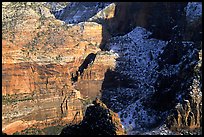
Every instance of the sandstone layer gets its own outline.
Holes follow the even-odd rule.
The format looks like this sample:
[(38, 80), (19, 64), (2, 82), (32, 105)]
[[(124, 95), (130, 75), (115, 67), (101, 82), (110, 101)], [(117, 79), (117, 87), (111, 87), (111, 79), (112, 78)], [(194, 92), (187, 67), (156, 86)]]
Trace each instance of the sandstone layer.
[[(124, 134), (123, 125), (127, 134), (183, 134), (169, 129), (179, 129), (202, 130), (202, 82), (202, 62), (202, 44), (201, 40), (202, 34), (202, 4), (198, 2), (169, 3), (167, 2), (139, 3), (125, 2), (106, 3), (100, 2), (74, 2), (60, 3), (44, 2), (40, 3), (26, 2), (3, 2), (2, 7), (2, 99), (2, 127), (3, 133), (10, 134), (34, 134), (58, 134), (65, 124), (71, 125), (63, 130), (62, 134), (86, 134), (88, 130), (92, 134)], [(100, 98), (105, 104), (97, 100), (91, 103), (95, 97)], [(118, 115), (111, 111), (118, 112)]]
[[(102, 25), (94, 22), (82, 22), (78, 24), (72, 25), (65, 24), (64, 22), (56, 19), (53, 14), (50, 13), (50, 5), (43, 5), (43, 3), (28, 3), (18, 2), (14, 3), (3, 3), (2, 16), (2, 79), (3, 111), (2, 115), (3, 131), (8, 134), (12, 134), (17, 131), (19, 132), (29, 127), (34, 127), (43, 128), (53, 126), (57, 124), (65, 125), (67, 123), (81, 122), (84, 108), (83, 98), (88, 99), (93, 98), (100, 93), (99, 92), (106, 69), (110, 68), (114, 68), (114, 56), (103, 56), (100, 47), (102, 39)], [(78, 82), (73, 85), (71, 78), (72, 78), (72, 74), (76, 72), (85, 59), (91, 52), (98, 55), (91, 67), (86, 68), (83, 76), (80, 77)], [(21, 122), (21, 127), (19, 127), (14, 123), (18, 121)], [(113, 62), (106, 62), (108, 58), (112, 58)], [(86, 87), (87, 84), (91, 86)], [(103, 58), (106, 60), (101, 60)]]

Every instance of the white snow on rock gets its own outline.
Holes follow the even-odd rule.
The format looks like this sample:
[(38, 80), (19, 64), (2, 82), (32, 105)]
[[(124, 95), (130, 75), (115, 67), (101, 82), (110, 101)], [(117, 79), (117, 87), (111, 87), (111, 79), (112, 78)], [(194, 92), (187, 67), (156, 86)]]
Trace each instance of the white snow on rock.
[(110, 51), (113, 52), (117, 53), (119, 56), (117, 63), (118, 62), (117, 66), (116, 71), (120, 72), (120, 73), (128, 76), (135, 81), (139, 81), (141, 83), (136, 85), (139, 86), (138, 92), (139, 91), (143, 91), (142, 95), (145, 92), (151, 92), (154, 90), (152, 87), (157, 77), (157, 74), (156, 69), (158, 65), (157, 63), (157, 59), (159, 55), (163, 52), (163, 48), (166, 46), (167, 42), (151, 38), (149, 40), (148, 38), (151, 34), (151, 32), (150, 32), (145, 29), (140, 27), (136, 27), (135, 29), (126, 35), (117, 37), (115, 37), (111, 40), (110, 47)]
[[(160, 118), (157, 111), (156, 113), (154, 110), (144, 106), (144, 99), (147, 103), (149, 96), (155, 92), (154, 86), (159, 74), (169, 77), (178, 73), (179, 73), (182, 62), (187, 59), (191, 59), (195, 51), (192, 51), (190, 47), (185, 56), (183, 56), (181, 60), (178, 64), (166, 64), (163, 69), (159, 72), (157, 72), (159, 55), (162, 54), (168, 42), (152, 38), (151, 37), (152, 33), (144, 28), (140, 27), (136, 27), (135, 29), (123, 36), (117, 36), (112, 38), (108, 44), (109, 51), (118, 55), (116, 68), (115, 71), (123, 75), (121, 76), (127, 77), (133, 80), (135, 84), (133, 88), (123, 87), (118, 87), (106, 90), (113, 92), (114, 96), (110, 100), (110, 108), (115, 108), (120, 111), (118, 113), (121, 119), (122, 124), (124, 128), (128, 134), (142, 134), (169, 135), (174, 133), (169, 130), (164, 124), (156, 128), (154, 127)], [(196, 20), (202, 16), (202, 2), (189, 2), (186, 8), (186, 13), (187, 21), (192, 22)], [(192, 46), (193, 43), (186, 41), (183, 46)], [(122, 100), (129, 102), (124, 105)], [(178, 25), (175, 25), (173, 29), (177, 29)], [(156, 129), (152, 129), (153, 127)]]
[[(158, 74), (156, 70), (158, 66), (157, 60), (159, 56), (163, 51), (164, 47), (168, 44), (166, 43), (168, 42), (152, 38), (149, 38), (152, 33), (141, 27), (137, 27), (127, 34), (123, 36), (119, 36), (112, 38), (109, 44), (109, 50), (114, 53), (116, 53), (120, 56), (117, 59), (117, 66), (115, 70), (128, 77), (135, 81), (135, 88), (131, 89), (126, 88), (120, 88), (122, 92), (132, 92), (135, 97), (136, 94), (139, 99), (135, 100), (126, 100), (134, 102), (120, 111), (118, 113), (121, 119), (123, 125), (128, 134), (131, 134), (132, 131), (139, 131), (137, 132), (146, 131), (145, 126), (147, 127), (151, 124), (155, 123), (158, 117), (158, 116), (154, 114), (154, 111), (146, 108), (142, 105), (142, 100), (145, 100), (150, 94), (154, 93), (154, 85), (156, 81)], [(116, 104), (115, 99), (113, 104)], [(117, 105), (120, 106), (120, 104)]]
[[(152, 132), (150, 131), (154, 126), (160, 119), (161, 114), (159, 114), (151, 108), (145, 107), (143, 101), (148, 102), (149, 97), (155, 92), (154, 86), (159, 75), (160, 74), (168, 77), (178, 74), (182, 65), (185, 60), (192, 60), (194, 55), (196, 51), (192, 49), (193, 42), (187, 41), (183, 41), (183, 47), (190, 48), (184, 56), (183, 56), (178, 64), (165, 64), (164, 68), (159, 72), (157, 70), (158, 66), (159, 55), (162, 54), (168, 42), (152, 38), (150, 38), (151, 33), (145, 29), (141, 27), (137, 27), (127, 34), (123, 36), (118, 36), (111, 39), (109, 45), (109, 50), (113, 53), (117, 53), (119, 57), (117, 59), (117, 66), (115, 70), (124, 76), (129, 78), (133, 80), (135, 85), (133, 88), (128, 88), (124, 87), (112, 89), (109, 91), (113, 92), (117, 92), (116, 96), (111, 104), (111, 108), (117, 108), (122, 124), (129, 135), (130, 134), (157, 134), (161, 135), (170, 134), (174, 134), (162, 125), (162, 126)], [(128, 100), (124, 100), (127, 102), (125, 106), (123, 102), (121, 104), (121, 95), (128, 96)], [(194, 60), (190, 63), (196, 63)], [(185, 67), (187, 67), (192, 64), (190, 64)], [(158, 132), (161, 131), (161, 133)]]
[(59, 11), (56, 11), (54, 14), (56, 18), (64, 21), (69, 24), (76, 24), (78, 23), (87, 21), (94, 16), (103, 9), (107, 7), (110, 3), (111, 2), (72, 2), (69, 4), (63, 9)]
[(186, 8), (186, 14), (187, 20), (189, 23), (193, 22), (201, 17), (202, 17), (202, 2), (188, 2), (188, 4)]
[[(142, 135), (179, 135), (177, 134), (174, 132), (173, 132), (167, 128), (166, 124), (162, 124), (164, 125), (160, 126), (157, 128), (147, 132), (142, 133)], [(133, 131), (131, 134), (135, 134)]]
[(147, 130), (142, 126), (148, 126), (148, 124), (154, 124), (156, 122), (157, 116), (155, 115), (154, 114), (153, 110), (147, 109), (146, 110), (142, 104), (141, 99), (139, 99), (134, 103), (130, 105), (125, 109), (121, 111), (118, 113), (121, 119), (122, 124), (127, 132), (129, 133), (127, 134), (131, 134), (131, 131), (137, 131), (138, 133)]
[[(99, 9), (98, 13), (89, 19), (88, 21), (93, 21), (99, 19), (105, 19), (106, 17), (107, 15), (108, 17), (109, 12), (106, 12), (112, 9), (113, 7), (115, 11), (115, 5), (116, 7), (115, 3), (111, 3), (110, 5), (106, 5), (105, 8)], [(112, 16), (113, 18), (113, 15)]]

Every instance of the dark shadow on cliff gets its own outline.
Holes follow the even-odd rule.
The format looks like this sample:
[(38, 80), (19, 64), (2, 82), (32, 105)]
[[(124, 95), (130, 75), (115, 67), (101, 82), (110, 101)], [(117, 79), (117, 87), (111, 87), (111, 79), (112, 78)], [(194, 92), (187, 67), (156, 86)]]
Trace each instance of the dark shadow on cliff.
[(78, 71), (80, 74), (81, 76), (83, 73), (85, 68), (86, 70), (90, 64), (91, 65), (94, 61), (96, 57), (96, 54), (92, 53), (90, 53), (85, 59), (84, 61), (78, 69)]
[(71, 79), (72, 82), (77, 82), (78, 81), (78, 77), (81, 76), (83, 76), (84, 70), (88, 68), (88, 66), (92, 65), (96, 57), (96, 54), (92, 53), (90, 53), (85, 59), (81, 65), (80, 65), (78, 69), (75, 73), (74, 75), (72, 72), (71, 76), (72, 74)]
[[(183, 39), (183, 35), (185, 31), (186, 23), (184, 7), (187, 5), (187, 2), (179, 2), (181, 3), (175, 2), (173, 3), (167, 2), (115, 2), (115, 10), (114, 17), (109, 19), (97, 21), (102, 24), (103, 28), (102, 35), (102, 41), (100, 46), (101, 50), (108, 50), (106, 43), (108, 42), (108, 38), (116, 36), (121, 36), (126, 34), (131, 31), (137, 26), (143, 27), (144, 28), (153, 34), (149, 37), (167, 41), (171, 40), (176, 41), (180, 41)], [(113, 88), (134, 88), (139, 81), (132, 81), (128, 76), (124, 76), (119, 73), (116, 67), (115, 71), (109, 70), (105, 73), (105, 77), (102, 86), (102, 90), (101, 88), (102, 93), (101, 100), (105, 102), (108, 107), (111, 107), (112, 104), (109, 101), (116, 95), (110, 91), (112, 87)], [(168, 94), (163, 98), (165, 103), (163, 104), (172, 104), (172, 98), (176, 94), (168, 96)], [(177, 63), (179, 58), (176, 53), (173, 57), (173, 61)], [(118, 68), (123, 67), (118, 64), (117, 60), (120, 60), (120, 57), (116, 59), (116, 65)], [(124, 96), (124, 101), (131, 98)], [(169, 109), (169, 107), (163, 109), (165, 110)], [(174, 105), (173, 103), (170, 108)], [(134, 85), (132, 87), (129, 85)], [(110, 90), (105, 90), (109, 88)], [(115, 110), (118, 111), (118, 109)], [(128, 61), (127, 64), (128, 66)]]
[(77, 125), (71, 125), (63, 129), (60, 135), (124, 135), (125, 133), (119, 118), (118, 115), (111, 110), (107, 108), (107, 106), (97, 98), (92, 102), (92, 103), (86, 110), (86, 112), (84, 117), (82, 121)]
[[(184, 11), (184, 8), (187, 4), (187, 2), (174, 3), (164, 2), (157, 2), (147, 3), (139, 2), (135, 3), (129, 2), (115, 2), (115, 10), (114, 17), (109, 19), (95, 21), (102, 24), (102, 40), (100, 45), (100, 49), (104, 51), (108, 50), (107, 44), (110, 38), (116, 36), (121, 36), (126, 34), (132, 30), (137, 26), (143, 27), (152, 33), (151, 38), (154, 38), (167, 41), (171, 40), (178, 41), (184, 40), (182, 35), (185, 31), (186, 23)], [(118, 72), (116, 67), (115, 70), (108, 69), (105, 75), (101, 90), (101, 99), (107, 106), (107, 107), (116, 112), (120, 111), (120, 108), (114, 108), (113, 105), (115, 98), (116, 97), (120, 98), (119, 103), (120, 107), (124, 107), (129, 105), (127, 102), (130, 100), (136, 101), (135, 100), (139, 99), (135, 90), (134, 96), (130, 96), (123, 94), (119, 91), (126, 88), (132, 89), (136, 88), (138, 81), (133, 81), (129, 76), (125, 76)], [(175, 106), (176, 102), (175, 101), (176, 91), (171, 93), (167, 92), (163, 94), (155, 94), (156, 103), (159, 111), (161, 110), (164, 111), (171, 109)], [(172, 79), (165, 79), (159, 78), (165, 85), (157, 87), (158, 92), (163, 91), (163, 87), (170, 87), (168, 86), (173, 85), (178, 81), (172, 81)], [(176, 53), (175, 59), (171, 60), (173, 63), (177, 64), (179, 58)], [(116, 58), (116, 66), (121, 67), (117, 60)], [(160, 106), (161, 101), (163, 105), (160, 109)], [(151, 99), (147, 103), (151, 104)], [(147, 105), (147, 107), (152, 107), (151, 105)], [(172, 78), (175, 79), (179, 79), (176, 77)], [(133, 103), (132, 101), (128, 103)], [(164, 81), (168, 81), (167, 83)]]
[[(115, 10), (114, 17), (109, 19), (95, 21), (101, 23), (103, 27), (102, 37), (103, 37), (100, 48), (103, 50), (107, 50), (106, 46), (105, 48), (105, 44), (107, 41), (108, 37), (121, 36), (126, 34), (132, 30), (137, 26), (143, 27), (144, 28), (153, 33), (151, 37), (154, 38), (167, 41), (167, 40), (171, 40), (173, 35), (174, 35), (174, 31), (178, 33), (178, 29), (180, 34), (181, 33), (185, 31), (186, 22), (185, 17), (185, 13), (184, 8), (187, 4), (187, 2), (173, 2), (175, 3), (169, 2), (115, 2)], [(176, 30), (172, 29), (174, 26)]]
[[(99, 19), (95, 21), (102, 24), (102, 40), (100, 46), (101, 50), (108, 50), (107, 43), (111, 37), (117, 36), (121, 36), (126, 34), (132, 30), (137, 26), (143, 27), (152, 33), (151, 37), (162, 40), (166, 40), (166, 41), (175, 39), (175, 35), (177, 35), (176, 39), (177, 38), (182, 39), (182, 36), (176, 34), (184, 32), (184, 28), (186, 24), (184, 11), (184, 7), (188, 4), (186, 3), (153, 2), (151, 3), (139, 2), (133, 3), (135, 2), (115, 2), (115, 12), (113, 18), (105, 19)], [(134, 97), (130, 96), (121, 94), (120, 91), (125, 88), (135, 89), (138, 81), (133, 81), (129, 76), (125, 76), (119, 73), (117, 69), (121, 67), (117, 60), (120, 60), (120, 57), (116, 59), (116, 66), (119, 66), (113, 70), (107, 70), (104, 80), (102, 84), (101, 93), (101, 100), (110, 108), (117, 112), (121, 109), (110, 107), (113, 105), (111, 101), (116, 95), (121, 97), (120, 101), (120, 105), (128, 106), (127, 100), (134, 100), (138, 99), (137, 94), (138, 93), (134, 93)], [(87, 56), (87, 57), (78, 70), (75, 75), (72, 75), (72, 80), (76, 83), (78, 76), (83, 74), (84, 69), (86, 69), (90, 63), (94, 61), (96, 55), (92, 53)], [(172, 103), (172, 98), (165, 100), (165, 104)], [(168, 94), (164, 97), (168, 98)], [(175, 26), (175, 29), (171, 29)], [(129, 102), (130, 103), (134, 102)]]
[[(115, 112), (119, 112), (124, 107), (129, 105), (139, 98), (137, 95), (138, 94), (136, 90), (133, 90), (137, 88), (137, 84), (136, 86), (137, 81), (134, 80), (129, 77), (122, 74), (121, 73), (114, 70), (108, 69), (105, 75), (104, 82), (103, 80), (101, 91), (101, 99), (107, 106), (109, 108)], [(124, 92), (124, 90), (128, 90), (126, 89), (131, 90), (129, 91), (133, 93)]]
[[(185, 10), (184, 8), (187, 6), (187, 2), (174, 3), (164, 2), (160, 2), (145, 3), (141, 2), (135, 3), (116, 3), (115, 14), (113, 18), (103, 21), (103, 39), (100, 48), (103, 50), (109, 50), (106, 44), (107, 40), (107, 31), (112, 37), (117, 36), (122, 36), (126, 34), (132, 30), (137, 26), (142, 27), (153, 33), (149, 38), (155, 38), (161, 40), (174, 42), (168, 45), (171, 50), (165, 49), (169, 52), (164, 54), (160, 57), (165, 58), (162, 56), (168, 56), (166, 59), (174, 65), (178, 64), (183, 56), (188, 51), (185, 49), (181, 49), (182, 45), (181, 41), (191, 40), (195, 42), (197, 41), (201, 41), (201, 37), (198, 32), (195, 33), (201, 27), (197, 27), (196, 31), (194, 31), (195, 36), (186, 38), (186, 33), (188, 33)], [(128, 76), (121, 75), (117, 69), (113, 70), (109, 70), (105, 73), (105, 77), (102, 85), (101, 94), (101, 100), (111, 109), (116, 112), (121, 111), (120, 107), (126, 108), (129, 104), (133, 103), (138, 99), (137, 94), (135, 89), (134, 96), (130, 96), (123, 94), (119, 91), (129, 88), (136, 89), (138, 81), (134, 81)], [(163, 77), (159, 76), (157, 81), (161, 85), (155, 85), (156, 93), (151, 96), (148, 101), (144, 101), (144, 106), (148, 108), (148, 107), (153, 109), (163, 116), (154, 126), (156, 127), (160, 123), (165, 121), (167, 116), (164, 112), (174, 109), (174, 108), (178, 102), (176, 98), (178, 94), (182, 93), (177, 91), (185, 91), (181, 86), (183, 81), (187, 81), (188, 78), (193, 76), (191, 75), (187, 75), (184, 78), (183, 75), (174, 75), (171, 77)], [(116, 65), (118, 68), (123, 67), (116, 60)], [(186, 72), (193, 73), (191, 68), (186, 70), (182, 68)], [(159, 67), (161, 67), (169, 62), (164, 62), (159, 64)], [(170, 91), (166, 90), (171, 87)], [(126, 103), (132, 100), (133, 102)], [(185, 62), (188, 64), (191, 62)], [(114, 103), (118, 103), (116, 106)], [(121, 58), (119, 56), (118, 60)], [(116, 102), (114, 100), (118, 99)], [(182, 65), (185, 66), (185, 63)]]

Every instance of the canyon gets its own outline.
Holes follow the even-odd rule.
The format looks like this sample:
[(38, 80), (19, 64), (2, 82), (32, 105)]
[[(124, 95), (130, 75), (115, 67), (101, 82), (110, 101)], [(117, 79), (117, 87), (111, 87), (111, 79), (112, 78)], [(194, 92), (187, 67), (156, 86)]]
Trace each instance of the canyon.
[[(107, 2), (2, 2), (2, 132), (8, 134), (58, 134), (76, 134), (80, 132), (86, 135), (86, 125), (88, 121), (90, 134), (131, 134), (176, 134), (184, 134), (175, 130), (186, 128), (193, 129), (202, 128), (202, 94), (201, 90), (202, 54), (202, 5), (198, 2), (189, 3), (185, 2), (181, 3), (155, 2), (151, 3), (135, 2), (113, 3)], [(113, 120), (109, 123), (100, 125), (102, 129), (98, 129), (97, 123), (102, 123), (109, 118)], [(119, 129), (109, 132), (106, 126), (110, 124), (110, 129)], [(94, 122), (89, 121), (94, 118)]]
[[(38, 13), (48, 9), (42, 6), (37, 10), (34, 9), (36, 5), (26, 5), (22, 9), (23, 3), (10, 3), (14, 7), (9, 11), (21, 9), (21, 10), (15, 13), (22, 15), (18, 16), (8, 11), (4, 11), (4, 17), (8, 16), (11, 18), (16, 17), (16, 19), (11, 22), (8, 20), (2, 20), (8, 24), (3, 26), (2, 53), (2, 86), (3, 114), (2, 118), (3, 122), (3, 131), (8, 134), (13, 134), (14, 132), (34, 126), (42, 129), (48, 126), (53, 126), (57, 124), (66, 124), (73, 121), (75, 115), (78, 111), (82, 114), (77, 116), (77, 121), (81, 120), (83, 116), (81, 111), (83, 107), (83, 100), (81, 101), (77, 98), (94, 98), (99, 92), (104, 75), (107, 69), (114, 68), (114, 55), (107, 56), (102, 52), (98, 54), (92, 66), (85, 70), (83, 76), (79, 77), (79, 82), (73, 86), (71, 79), (73, 74), (75, 74), (79, 67), (83, 62), (88, 54), (100, 52), (99, 46), (102, 38), (102, 27), (100, 24), (87, 22), (78, 24), (73, 26), (63, 25), (63, 21), (56, 20), (50, 12), (45, 13), (45, 19), (41, 18), (44, 16)], [(14, 123), (17, 121), (21, 122), (21, 127)], [(19, 22), (26, 22), (24, 23), (17, 23), (13, 26), (14, 21)], [(12, 33), (15, 37), (11, 38)]]

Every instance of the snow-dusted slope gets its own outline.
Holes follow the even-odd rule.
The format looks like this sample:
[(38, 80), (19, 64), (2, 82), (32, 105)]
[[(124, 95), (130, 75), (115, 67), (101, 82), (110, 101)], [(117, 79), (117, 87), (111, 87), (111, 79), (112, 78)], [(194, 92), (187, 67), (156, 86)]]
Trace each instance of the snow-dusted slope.
[(163, 49), (167, 43), (167, 42), (151, 38), (147, 38), (152, 34), (145, 29), (141, 27), (136, 27), (135, 29), (126, 35), (123, 36), (115, 37), (111, 39), (109, 47), (110, 47), (110, 52), (114, 52), (118, 54), (120, 56), (117, 60), (117, 64), (116, 71), (130, 78), (135, 81), (135, 86), (138, 88), (134, 89), (137, 92), (142, 92), (141, 96), (145, 95), (143, 94), (148, 94), (155, 91), (154, 90), (153, 85), (157, 77), (157, 74), (156, 69), (158, 65), (157, 62), (158, 56), (162, 53)]
[[(160, 130), (162, 134), (175, 134), (170, 131), (162, 121), (167, 116), (169, 112), (160, 112), (147, 105), (152, 103), (152, 96), (155, 92), (155, 86), (158, 81), (159, 76), (168, 77), (173, 79), (173, 76), (179, 76), (183, 70), (187, 70), (191, 66), (197, 63), (195, 56), (198, 51), (194, 46), (194, 42), (188, 41), (184, 41), (181, 43), (173, 43), (177, 46), (172, 46), (170, 40), (169, 42), (151, 38), (151, 34), (152, 33), (141, 27), (137, 27), (129, 33), (123, 36), (113, 37), (108, 45), (110, 52), (118, 54), (117, 62), (115, 71), (119, 73), (124, 77), (131, 79), (131, 80), (135, 82), (127, 83), (127, 86), (115, 87), (109, 88), (104, 90), (104, 93), (108, 93), (107, 97), (104, 95), (109, 102), (109, 107), (118, 113), (121, 119), (122, 123), (128, 134), (141, 134), (145, 132), (152, 134), (154, 130), (157, 135)], [(165, 58), (160, 58), (167, 55), (166, 59), (170, 60), (175, 58), (174, 54), (180, 54), (180, 57), (177, 57), (179, 62), (171, 64), (166, 62)], [(182, 92), (179, 88), (175, 100), (179, 101)], [(179, 83), (181, 88), (187, 84), (185, 83)], [(162, 60), (164, 66), (160, 69), (159, 69)], [(173, 54), (174, 49), (172, 48), (177, 48), (176, 52)], [(171, 89), (170, 84), (166, 92)], [(161, 127), (158, 126), (162, 123)], [(165, 48), (166, 52), (164, 54)], [(131, 84), (130, 88), (129, 84)]]
[[(129, 33), (123, 36), (114, 37), (110, 40), (109, 47), (110, 52), (116, 53), (120, 56), (116, 59), (117, 61), (117, 65), (115, 71), (128, 78), (132, 80), (134, 84), (130, 87), (123, 87), (105, 89), (119, 94), (116, 95), (108, 96), (107, 97), (111, 103), (110, 107), (119, 113), (122, 123), (124, 127), (127, 131), (131, 131), (132, 129), (136, 129), (139, 131), (143, 129), (143, 127), (151, 127), (151, 124), (155, 124), (158, 119), (155, 112), (148, 108), (148, 109), (143, 106), (143, 100), (147, 100), (149, 96), (154, 92), (154, 85), (158, 75), (156, 68), (159, 66), (157, 61), (159, 56), (163, 51), (164, 47), (166, 46), (167, 42), (155, 39), (150, 37), (151, 34), (152, 33), (141, 27), (137, 27)], [(119, 103), (123, 96), (128, 96), (128, 100), (125, 100), (126, 103)], [(117, 96), (115, 98), (112, 96)]]
[[(159, 40), (151, 38), (147, 38), (152, 34), (145, 29), (140, 27), (136, 27), (135, 29), (126, 35), (122, 37), (115, 37), (113, 40), (114, 42), (110, 44), (111, 51), (116, 52), (119, 54), (118, 63), (116, 70), (125, 75), (130, 76), (134, 81), (138, 81), (140, 83), (138, 88), (141, 89), (147, 89), (147, 94), (149, 91), (153, 91), (152, 87), (156, 79), (156, 74), (158, 73), (154, 70), (157, 66), (157, 60), (158, 56), (162, 53), (163, 49), (167, 43), (164, 41)], [(116, 40), (119, 38), (121, 40)]]
[(189, 2), (186, 8), (186, 13), (187, 21), (190, 23), (195, 21), (201, 17), (202, 15), (202, 2)]
[(75, 24), (86, 21), (90, 18), (97, 14), (97, 13), (110, 4), (110, 2), (78, 2), (73, 2), (69, 4), (63, 9), (62, 10), (53, 12), (56, 18), (62, 20), (67, 23), (70, 24)]

